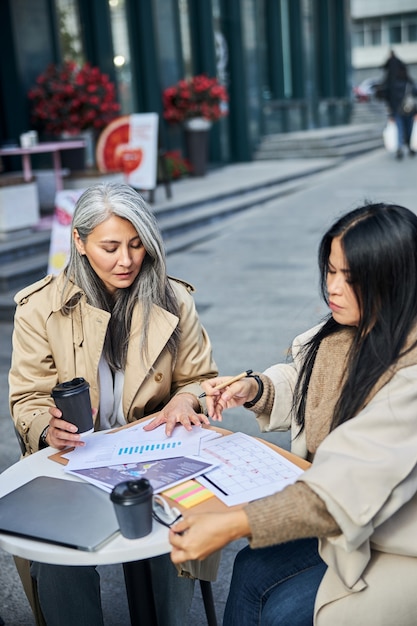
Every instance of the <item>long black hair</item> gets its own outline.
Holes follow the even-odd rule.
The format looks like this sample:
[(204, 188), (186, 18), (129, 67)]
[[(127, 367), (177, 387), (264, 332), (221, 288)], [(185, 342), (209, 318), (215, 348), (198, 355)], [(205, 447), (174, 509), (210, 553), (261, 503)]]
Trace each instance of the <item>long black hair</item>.
[[(328, 305), (327, 277), (331, 245), (334, 238), (339, 236), (349, 271), (349, 278), (360, 309), (360, 320), (349, 352), (346, 379), (335, 408), (331, 429), (355, 416), (364, 404), (369, 393), (380, 377), (405, 351), (406, 340), (417, 320), (417, 216), (409, 210), (399, 205), (380, 203), (365, 205), (346, 214), (336, 221), (322, 238), (318, 254), (321, 294)], [(303, 362), (294, 395), (294, 408), (297, 422), (302, 430), (304, 426), (306, 399), (310, 378), (319, 346), (324, 338), (338, 332), (343, 328), (329, 315), (317, 333), (304, 349)]]

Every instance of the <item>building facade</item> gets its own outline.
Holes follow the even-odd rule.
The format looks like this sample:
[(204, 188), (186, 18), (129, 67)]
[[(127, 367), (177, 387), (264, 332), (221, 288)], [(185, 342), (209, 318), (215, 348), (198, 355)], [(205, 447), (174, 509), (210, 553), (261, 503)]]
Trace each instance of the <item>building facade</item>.
[(213, 164), (250, 160), (262, 137), (268, 134), (347, 123), (350, 113), (351, 89), (350, 0), (0, 0), (0, 143), (14, 143), (21, 133), (30, 129), (30, 103), (26, 95), (38, 76), (50, 62), (58, 63), (65, 59), (90, 62), (108, 74), (116, 84), (123, 114), (154, 111), (160, 115), (160, 136), (163, 147), (170, 149), (182, 147), (182, 129), (167, 126), (162, 117), (162, 90), (181, 78), (202, 73), (217, 77), (227, 87), (229, 95), (228, 115), (213, 126), (210, 132), (210, 159)]
[(391, 50), (403, 61), (407, 64), (410, 73), (417, 81), (417, 4), (416, 0), (372, 0), (351, 0), (352, 30), (352, 54), (353, 80), (356, 84), (367, 78), (378, 77), (382, 75), (382, 66), (388, 58)]

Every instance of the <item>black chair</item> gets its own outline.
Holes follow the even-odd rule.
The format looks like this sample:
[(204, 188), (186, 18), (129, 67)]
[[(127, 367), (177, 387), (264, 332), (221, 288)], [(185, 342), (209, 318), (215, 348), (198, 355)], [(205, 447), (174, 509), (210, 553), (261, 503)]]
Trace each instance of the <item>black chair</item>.
[(207, 621), (208, 626), (217, 626), (217, 621), (216, 616), (213, 596), (211, 582), (207, 581), (200, 580), (200, 586), (204, 605)]

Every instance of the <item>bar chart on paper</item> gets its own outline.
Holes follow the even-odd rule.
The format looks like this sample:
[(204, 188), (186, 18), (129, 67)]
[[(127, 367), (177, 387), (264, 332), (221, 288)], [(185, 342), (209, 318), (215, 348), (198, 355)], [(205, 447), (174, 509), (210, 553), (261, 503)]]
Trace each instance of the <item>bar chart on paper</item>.
[(166, 452), (176, 452), (177, 454), (181, 454), (182, 441), (180, 439), (179, 441), (151, 443), (126, 446), (119, 447), (115, 454), (120, 458), (122, 456), (130, 456), (135, 455), (142, 456), (148, 453), (157, 453), (161, 452), (165, 455)]
[(76, 469), (100, 467), (113, 465), (128, 462), (138, 462), (158, 460), (164, 458), (172, 458), (180, 456), (196, 456), (199, 452), (201, 438), (196, 431), (194, 438), (186, 430), (177, 436), (165, 437), (157, 439), (153, 432), (154, 439), (150, 439), (147, 433), (148, 439), (143, 440), (143, 433), (129, 432), (124, 432), (113, 434), (94, 433), (85, 438), (86, 446), (73, 449), (67, 456), (69, 469)]

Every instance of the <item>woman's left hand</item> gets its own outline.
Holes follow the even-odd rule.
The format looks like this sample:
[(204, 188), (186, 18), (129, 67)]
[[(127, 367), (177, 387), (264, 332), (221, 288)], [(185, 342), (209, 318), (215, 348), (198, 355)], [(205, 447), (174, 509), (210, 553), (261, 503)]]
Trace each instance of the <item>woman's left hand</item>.
[(250, 535), (250, 529), (248, 519), (243, 509), (222, 513), (186, 514), (183, 519), (170, 528), (169, 539), (172, 546), (171, 559), (175, 563), (180, 563), (190, 559), (197, 559), (202, 560), (215, 551), (222, 548), (232, 541)]
[(209, 419), (202, 413), (197, 413), (194, 408), (199, 400), (193, 394), (184, 392), (173, 396), (171, 399), (152, 421), (144, 427), (144, 431), (150, 431), (165, 423), (166, 425), (165, 431), (167, 436), (171, 435), (177, 423), (182, 424), (190, 432), (193, 425), (210, 424)]

